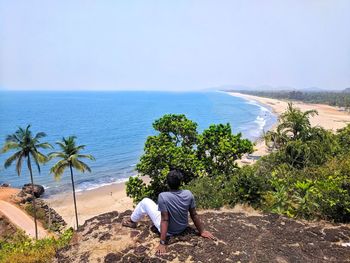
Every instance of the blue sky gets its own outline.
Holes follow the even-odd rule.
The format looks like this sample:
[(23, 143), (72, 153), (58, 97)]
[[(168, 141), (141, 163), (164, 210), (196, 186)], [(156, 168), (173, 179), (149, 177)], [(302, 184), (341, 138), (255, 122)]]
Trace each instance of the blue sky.
[(0, 89), (15, 90), (194, 90), (230, 84), (252, 86), (268, 85), (301, 88), (315, 87), (331, 89), (342, 89), (350, 86), (350, 0), (336, 0), (250, 1), (242, 0), (194, 1), (186, 0), (160, 1), (144, 0), (140, 1), (56, 0), (51, 1), (17, 0), (0, 0)]

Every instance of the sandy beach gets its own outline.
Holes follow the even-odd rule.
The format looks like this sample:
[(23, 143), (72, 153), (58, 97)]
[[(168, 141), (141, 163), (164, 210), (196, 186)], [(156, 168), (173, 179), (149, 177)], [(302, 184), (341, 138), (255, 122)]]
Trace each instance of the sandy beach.
[[(335, 131), (346, 126), (350, 121), (350, 114), (341, 110), (338, 108), (323, 104), (317, 104), (305, 103), (298, 101), (293, 101), (294, 105), (304, 111), (310, 110), (314, 109), (318, 111), (318, 115), (311, 117), (310, 121), (312, 126), (320, 126), (326, 129)], [(229, 92), (230, 95), (253, 101), (257, 102), (261, 104), (266, 105), (278, 116), (286, 110), (288, 105), (289, 101), (285, 100), (280, 100), (269, 98), (267, 98), (233, 92)], [(254, 162), (262, 156), (268, 154), (264, 141), (257, 141), (255, 147), (256, 151), (248, 156), (244, 156), (240, 162), (240, 164), (250, 164)]]
[[(123, 211), (133, 208), (132, 200), (126, 196), (125, 187), (125, 183), (119, 183), (101, 187), (96, 189), (76, 193), (79, 218), (79, 223), (82, 225), (87, 219), (100, 214), (112, 211)], [(311, 125), (319, 125), (327, 129), (335, 130), (343, 127), (350, 122), (350, 114), (344, 112), (337, 108), (326, 105), (318, 104), (311, 104), (299, 102), (295, 102), (295, 105), (303, 111), (312, 109), (316, 109), (319, 114), (311, 119)], [(74, 210), (72, 193), (68, 190), (67, 192), (51, 196), (44, 200), (62, 216), (69, 226), (74, 226)], [(236, 93), (229, 93), (230, 95), (240, 97), (248, 100), (252, 100), (268, 106), (272, 111), (278, 115), (286, 110), (288, 102), (286, 101), (260, 97)], [(255, 147), (256, 151), (248, 156), (244, 156), (240, 162), (241, 165), (250, 164), (254, 162), (260, 157), (268, 153), (264, 141), (257, 141)], [(8, 198), (8, 194), (4, 194), (3, 198)]]
[[(77, 204), (79, 219), (79, 224), (82, 225), (87, 219), (100, 214), (112, 211), (123, 211), (133, 208), (132, 200), (126, 196), (125, 183), (118, 183), (98, 188), (76, 193)], [(75, 219), (72, 192), (68, 192), (51, 196), (45, 199), (46, 202), (60, 214), (70, 227), (75, 225)]]

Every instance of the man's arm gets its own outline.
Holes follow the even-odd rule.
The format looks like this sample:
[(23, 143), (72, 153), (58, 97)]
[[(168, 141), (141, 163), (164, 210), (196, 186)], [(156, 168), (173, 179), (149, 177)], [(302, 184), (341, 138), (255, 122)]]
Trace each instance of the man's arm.
[(160, 243), (157, 249), (156, 253), (160, 255), (166, 253), (166, 241), (169, 222), (169, 216), (168, 212), (161, 212), (161, 216), (160, 231), (161, 229), (160, 238)]
[(197, 213), (195, 208), (190, 208), (189, 210), (191, 218), (193, 221), (196, 227), (199, 232), (199, 233), (202, 237), (211, 239), (215, 239), (215, 237), (209, 232), (204, 230), (204, 227)]

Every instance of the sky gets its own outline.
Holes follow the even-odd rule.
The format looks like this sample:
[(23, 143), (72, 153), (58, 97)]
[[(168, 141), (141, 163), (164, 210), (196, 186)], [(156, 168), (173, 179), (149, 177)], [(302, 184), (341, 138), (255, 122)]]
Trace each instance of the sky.
[(49, 1), (21, 0), (0, 0), (0, 89), (5, 90), (197, 90), (226, 85), (241, 85), (254, 87), (268, 85), (276, 87), (283, 86), (302, 88), (342, 89), (350, 86), (350, 0), (264, 0), (201, 0), (197, 1), (185, 0), (127, 0), (123, 1), (113, 0), (55, 0)]

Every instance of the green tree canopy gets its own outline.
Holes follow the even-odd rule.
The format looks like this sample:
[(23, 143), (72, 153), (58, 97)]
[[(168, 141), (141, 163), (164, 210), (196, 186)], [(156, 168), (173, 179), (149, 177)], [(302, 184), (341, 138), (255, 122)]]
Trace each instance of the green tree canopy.
[[(166, 177), (169, 171), (174, 169), (182, 171), (184, 175), (184, 183), (186, 184), (195, 178), (201, 176), (214, 176), (220, 174), (228, 173), (237, 167), (234, 162), (244, 154), (252, 151), (252, 145), (248, 140), (242, 139), (240, 134), (232, 135), (230, 124), (222, 125), (213, 125), (200, 136), (197, 131), (197, 124), (191, 120), (187, 119), (185, 115), (167, 114), (153, 123), (154, 128), (159, 134), (147, 138), (144, 149), (144, 153), (136, 167), (139, 176), (135, 177), (131, 177), (127, 184), (127, 195), (133, 197), (135, 203), (145, 197), (156, 199), (159, 193), (167, 190)], [(146, 186), (140, 176), (149, 176), (151, 182)], [(210, 151), (211, 155), (206, 156)], [(212, 168), (210, 164), (214, 165)]]
[(204, 165), (205, 170), (208, 176), (225, 175), (230, 175), (237, 167), (236, 160), (241, 158), (244, 153), (251, 153), (253, 150), (253, 145), (248, 139), (242, 139), (241, 133), (234, 135), (232, 132), (230, 124), (220, 124), (216, 125), (212, 125), (201, 134), (199, 138), (197, 153), (199, 158)]

